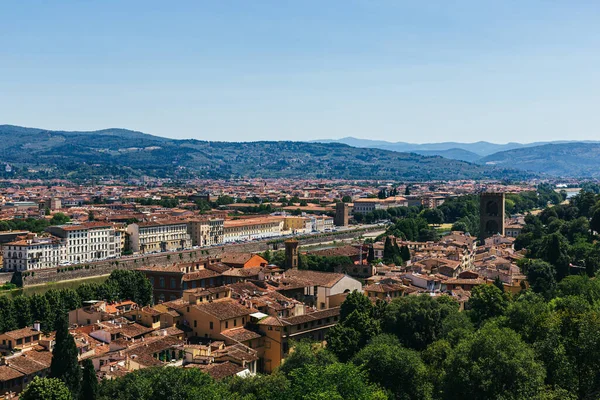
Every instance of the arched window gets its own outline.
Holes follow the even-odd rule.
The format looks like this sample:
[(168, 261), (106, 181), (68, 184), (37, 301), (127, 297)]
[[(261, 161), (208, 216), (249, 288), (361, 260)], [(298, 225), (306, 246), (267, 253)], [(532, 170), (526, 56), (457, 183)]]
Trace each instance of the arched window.
[(486, 205), (486, 213), (491, 216), (497, 216), (498, 214), (498, 203), (495, 201), (488, 201)]
[(494, 234), (499, 233), (498, 223), (496, 221), (492, 220), (486, 222), (486, 232), (490, 234)]

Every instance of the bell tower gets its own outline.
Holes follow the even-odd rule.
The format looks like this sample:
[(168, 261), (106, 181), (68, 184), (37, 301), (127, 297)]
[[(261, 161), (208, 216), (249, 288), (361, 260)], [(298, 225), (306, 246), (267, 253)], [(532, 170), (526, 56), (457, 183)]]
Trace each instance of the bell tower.
[(289, 239), (284, 242), (285, 246), (285, 269), (298, 269), (298, 248), (299, 242), (295, 239)]
[(499, 234), (504, 235), (505, 233), (504, 227), (505, 213), (505, 197), (504, 193), (482, 193), (480, 196), (480, 238), (483, 240), (494, 235)]

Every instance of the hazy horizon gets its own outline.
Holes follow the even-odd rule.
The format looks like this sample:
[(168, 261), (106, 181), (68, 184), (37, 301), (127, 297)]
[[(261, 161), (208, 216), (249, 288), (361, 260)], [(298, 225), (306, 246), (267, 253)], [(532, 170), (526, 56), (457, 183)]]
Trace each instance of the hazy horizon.
[(452, 142), (525, 143), (560, 140), (597, 140), (600, 115), (594, 108), (600, 98), (600, 29), (597, 19), (600, 3), (503, 2), (494, 5), (475, 1), (413, 3), (353, 1), (311, 2), (270, 1), (217, 3), (185, 2), (174, 4), (152, 1), (113, 2), (1, 3), (3, 23), (0, 27), (0, 120), (9, 124), (55, 130), (86, 131), (118, 127), (170, 138), (229, 141), (288, 140), (305, 141), (351, 137), (392, 142), (425, 143)]

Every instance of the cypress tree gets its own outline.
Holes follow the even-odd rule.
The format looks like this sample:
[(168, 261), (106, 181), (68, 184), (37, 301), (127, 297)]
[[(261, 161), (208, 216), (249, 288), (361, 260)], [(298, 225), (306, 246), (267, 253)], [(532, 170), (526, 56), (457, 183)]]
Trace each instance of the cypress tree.
[(78, 353), (75, 341), (73, 337), (69, 332), (68, 325), (68, 315), (64, 309), (58, 313), (58, 318), (56, 322), (56, 342), (53, 351), (53, 356), (50, 368), (50, 377), (59, 379), (63, 381), (69, 389), (74, 399), (78, 397), (81, 383), (81, 369), (78, 362)]
[(90, 359), (86, 359), (83, 363), (83, 378), (80, 397), (81, 400), (96, 400), (98, 396), (98, 382), (93, 363)]
[(375, 260), (374, 249), (372, 245), (370, 246), (369, 247), (367, 257), (367, 261), (370, 263), (374, 261)]
[(401, 252), (401, 256), (404, 261), (409, 261), (411, 258), (411, 256), (409, 248), (406, 246), (402, 246), (400, 250)]
[(383, 256), (384, 260), (388, 261), (393, 260), (394, 256), (394, 250), (391, 239), (388, 235), (385, 240), (384, 247)]

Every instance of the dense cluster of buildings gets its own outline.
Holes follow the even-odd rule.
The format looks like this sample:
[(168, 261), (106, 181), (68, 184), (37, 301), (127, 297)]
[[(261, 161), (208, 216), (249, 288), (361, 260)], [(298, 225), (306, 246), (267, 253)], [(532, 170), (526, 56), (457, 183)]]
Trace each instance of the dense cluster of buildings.
[[(464, 307), (474, 286), (502, 283), (507, 291), (517, 291), (526, 286), (525, 278), (516, 263), (523, 255), (513, 249), (514, 238), (495, 234), (478, 244), (475, 238), (460, 232), (452, 232), (436, 242), (409, 242), (390, 237), (391, 242), (409, 249), (411, 259), (399, 266), (366, 259), (369, 253), (380, 259), (385, 255), (383, 242), (366, 245), (358, 243), (310, 251), (314, 256), (347, 256), (351, 263), (331, 273), (298, 269), (298, 243), (294, 240), (285, 241), (286, 259), (283, 265), (271, 265), (261, 254), (225, 252), (218, 256), (184, 260), (165, 265), (142, 265), (136, 269), (146, 275), (153, 288), (153, 305), (141, 307), (130, 301), (111, 304), (100, 299), (86, 302), (83, 307), (69, 313), (72, 334), (76, 342), (80, 360), (91, 359), (99, 378), (111, 379), (142, 368), (166, 366), (201, 369), (216, 379), (273, 372), (284, 360), (293, 342), (304, 338), (323, 343), (328, 331), (339, 322), (340, 306), (348, 294), (354, 291), (362, 292), (372, 301), (390, 301), (398, 297), (422, 294), (453, 297)], [(19, 393), (36, 376), (48, 375), (54, 334), (44, 335), (37, 324), (31, 327), (3, 333), (0, 337), (0, 351), (5, 355), (0, 370), (0, 393)], [(93, 246), (98, 251), (111, 243), (108, 226), (98, 223), (91, 224), (85, 229), (57, 228), (72, 246)], [(147, 240), (145, 244), (164, 241), (180, 245), (185, 229), (176, 223), (157, 225), (140, 223), (133, 227)], [(202, 237), (210, 236), (210, 227), (197, 232)], [(288, 223), (298, 227), (303, 226), (296, 221)], [(519, 220), (510, 222), (518, 226)], [(286, 223), (280, 218), (278, 224)]]

